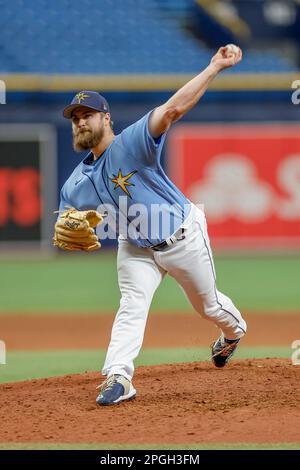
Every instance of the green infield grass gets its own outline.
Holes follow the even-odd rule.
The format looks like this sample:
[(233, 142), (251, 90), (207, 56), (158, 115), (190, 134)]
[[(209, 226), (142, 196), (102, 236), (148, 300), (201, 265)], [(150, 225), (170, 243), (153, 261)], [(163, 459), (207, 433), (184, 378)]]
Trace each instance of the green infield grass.
[[(77, 312), (81, 314), (85, 312), (106, 313), (117, 309), (119, 301), (116, 266), (116, 254), (104, 252), (100, 254), (75, 254), (61, 255), (50, 259), (4, 260), (0, 264), (0, 294), (1, 300), (0, 313), (22, 313), (31, 312), (48, 313)], [(231, 297), (240, 309), (249, 311), (288, 312), (300, 312), (300, 291), (299, 287), (300, 269), (300, 256), (287, 257), (245, 256), (243, 257), (217, 257), (215, 261), (218, 279), (218, 289)], [(174, 280), (167, 276), (155, 294), (151, 310), (178, 312), (184, 310), (192, 310), (183, 293)]]

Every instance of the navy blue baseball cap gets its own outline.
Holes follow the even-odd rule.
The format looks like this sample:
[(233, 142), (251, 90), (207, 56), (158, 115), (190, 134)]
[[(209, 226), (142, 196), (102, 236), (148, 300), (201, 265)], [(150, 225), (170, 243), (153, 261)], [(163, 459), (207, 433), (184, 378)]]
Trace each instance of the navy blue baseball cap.
[(99, 112), (109, 113), (109, 106), (105, 98), (97, 92), (93, 91), (80, 91), (75, 95), (70, 104), (63, 111), (63, 116), (69, 120), (72, 116), (72, 112), (77, 108), (84, 107), (89, 108), (95, 110)]

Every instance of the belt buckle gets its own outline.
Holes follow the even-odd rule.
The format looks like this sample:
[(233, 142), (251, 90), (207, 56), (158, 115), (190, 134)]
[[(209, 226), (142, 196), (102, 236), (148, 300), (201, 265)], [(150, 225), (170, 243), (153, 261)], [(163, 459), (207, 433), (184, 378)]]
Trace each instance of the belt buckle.
[(173, 236), (175, 239), (175, 243), (176, 241), (180, 241), (184, 239), (185, 239), (185, 237), (184, 233), (186, 230), (186, 229), (181, 227), (181, 228), (177, 230), (177, 231)]
[[(175, 234), (162, 242), (158, 244), (151, 247), (152, 250), (156, 251), (160, 251), (167, 247), (171, 246), (178, 241), (184, 240), (185, 236), (184, 234), (185, 230), (184, 228), (181, 228), (175, 232)], [(176, 238), (179, 236), (181, 238)]]
[(169, 245), (167, 243), (164, 239), (164, 241), (158, 244), (151, 247), (152, 250), (155, 251), (160, 251)]

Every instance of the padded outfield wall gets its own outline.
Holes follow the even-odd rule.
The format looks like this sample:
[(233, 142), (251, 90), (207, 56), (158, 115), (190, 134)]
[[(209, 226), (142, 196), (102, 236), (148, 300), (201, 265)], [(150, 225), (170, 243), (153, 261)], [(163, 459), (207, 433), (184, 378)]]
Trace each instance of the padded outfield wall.
[[(208, 91), (201, 101), (187, 116), (174, 126), (168, 137), (162, 158), (163, 165), (167, 172), (183, 191), (195, 202), (204, 202), (210, 227), (213, 245), (220, 250), (238, 248), (247, 250), (251, 248), (300, 249), (299, 221), (300, 187), (298, 183), (300, 170), (300, 146), (298, 124), (300, 107), (292, 103), (292, 90), (264, 90), (250, 91), (214, 90)], [(62, 109), (72, 98), (73, 92), (56, 93), (44, 92), (8, 92), (5, 106), (0, 106), (0, 120), (2, 132), (0, 177), (2, 182), (0, 223), (2, 228), (1, 239), (3, 247), (12, 246), (11, 241), (26, 240), (41, 240), (43, 248), (49, 246), (51, 228), (54, 218), (52, 211), (58, 208), (59, 191), (65, 180), (83, 156), (72, 151), (70, 124), (62, 116)], [(105, 95), (109, 100), (116, 133), (168, 98), (173, 91), (121, 92), (106, 91)], [(24, 226), (26, 215), (30, 208), (35, 207), (36, 216)], [(10, 214), (16, 213), (16, 203), (21, 207), (21, 220), (12, 220)], [(20, 191), (16, 172), (22, 180), (23, 190), (27, 195), (25, 203)], [(218, 181), (224, 174), (224, 180), (230, 172), (227, 186)], [(239, 187), (232, 188), (233, 181), (240, 181)], [(237, 191), (244, 202), (236, 202)], [(249, 149), (249, 138), (256, 143)], [(20, 143), (20, 134), (28, 142)], [(185, 150), (179, 155), (176, 151), (179, 147)], [(7, 134), (11, 143), (7, 147)], [(210, 142), (204, 137), (210, 134)], [(246, 135), (241, 139), (241, 131)]]

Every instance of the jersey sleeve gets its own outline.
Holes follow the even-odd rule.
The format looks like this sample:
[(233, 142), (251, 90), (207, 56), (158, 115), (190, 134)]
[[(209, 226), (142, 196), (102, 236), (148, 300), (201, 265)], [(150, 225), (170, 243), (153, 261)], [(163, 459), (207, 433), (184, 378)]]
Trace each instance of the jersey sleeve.
[(66, 193), (66, 187), (65, 189), (66, 183), (62, 188), (60, 192), (60, 196), (59, 213), (60, 213), (66, 210), (71, 207), (71, 205), (67, 198)]
[(154, 139), (150, 134), (148, 125), (150, 116), (152, 112), (151, 111), (133, 124), (122, 131), (121, 135), (123, 144), (129, 154), (139, 163), (143, 164), (146, 166), (154, 166), (159, 162), (163, 145), (165, 140), (166, 134), (162, 134), (158, 139)]

